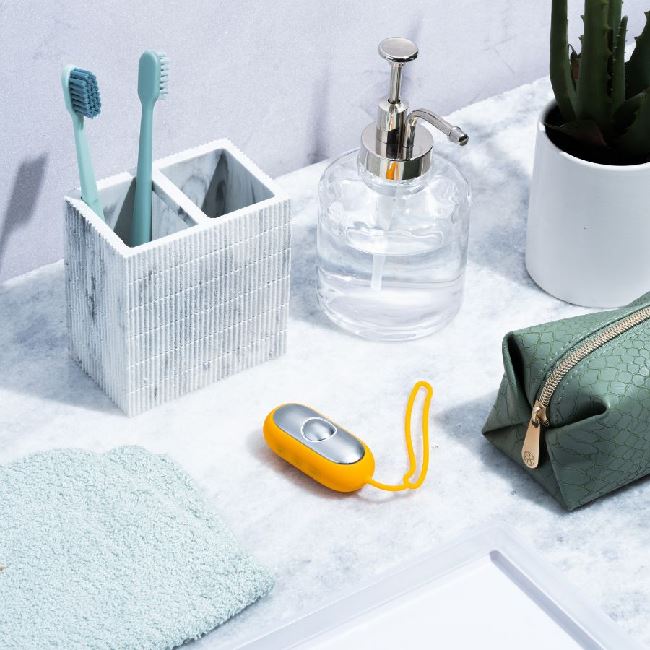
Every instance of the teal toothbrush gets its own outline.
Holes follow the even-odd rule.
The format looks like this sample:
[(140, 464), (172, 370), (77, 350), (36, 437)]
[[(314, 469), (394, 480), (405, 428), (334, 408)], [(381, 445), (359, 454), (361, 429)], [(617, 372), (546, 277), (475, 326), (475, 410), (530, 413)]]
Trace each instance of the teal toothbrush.
[(77, 155), (77, 159), (81, 190), (81, 198), (100, 218), (104, 218), (103, 210), (99, 196), (84, 127), (84, 118), (94, 118), (100, 113), (101, 105), (96, 76), (91, 72), (69, 65), (63, 69), (61, 78), (66, 107), (72, 118)]
[(168, 86), (168, 58), (163, 54), (152, 51), (145, 51), (139, 60), (138, 93), (142, 106), (138, 159), (133, 217), (130, 227), (130, 246), (136, 246), (151, 241), (152, 233), (152, 134), (153, 112), (156, 101), (160, 98), (166, 98)]

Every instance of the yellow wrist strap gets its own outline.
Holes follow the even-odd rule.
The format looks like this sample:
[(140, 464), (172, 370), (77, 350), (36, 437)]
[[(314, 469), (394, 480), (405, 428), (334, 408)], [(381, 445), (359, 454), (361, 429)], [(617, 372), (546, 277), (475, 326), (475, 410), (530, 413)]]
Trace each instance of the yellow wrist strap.
[[(433, 394), (433, 387), (427, 381), (418, 381), (414, 386), (409, 396), (406, 409), (404, 427), (406, 445), (409, 462), (409, 469), (404, 475), (402, 484), (396, 485), (389, 485), (370, 479), (368, 484), (382, 490), (394, 492), (408, 490), (415, 490), (421, 487), (427, 476), (429, 464), (429, 423), (430, 407)], [(424, 389), (426, 393), (424, 399), (422, 414), (422, 464), (418, 480), (412, 480), (417, 468), (417, 459), (414, 451), (411, 427), (412, 413), (416, 397), (420, 389)]]

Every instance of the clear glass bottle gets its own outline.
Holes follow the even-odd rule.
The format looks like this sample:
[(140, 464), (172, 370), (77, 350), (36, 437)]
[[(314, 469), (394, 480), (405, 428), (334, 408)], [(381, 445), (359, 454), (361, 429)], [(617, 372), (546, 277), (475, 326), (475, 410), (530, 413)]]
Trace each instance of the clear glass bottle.
[(462, 300), (464, 272), (466, 267), (470, 200), (469, 186), (454, 164), (431, 152), (433, 140), (429, 131), (417, 123), (422, 118), (442, 130), (454, 142), (465, 145), (468, 136), (429, 111), (419, 110), (407, 114), (408, 106), (399, 97), (402, 65), (418, 56), (416, 45), (405, 39), (392, 38), (382, 41), (379, 51), (392, 65), (390, 96), (380, 104), (377, 124), (370, 124), (363, 133), (361, 148), (347, 153), (331, 163), (324, 173), (319, 186), (320, 210), (317, 235), (318, 251), (318, 295), (321, 306), (330, 319), (343, 328), (363, 337), (380, 340), (406, 340), (426, 336), (448, 323), (458, 311)]

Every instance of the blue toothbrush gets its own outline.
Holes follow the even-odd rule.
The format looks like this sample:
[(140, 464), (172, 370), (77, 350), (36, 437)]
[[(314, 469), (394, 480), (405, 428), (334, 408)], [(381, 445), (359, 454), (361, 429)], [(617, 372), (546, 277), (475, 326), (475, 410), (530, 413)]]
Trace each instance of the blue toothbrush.
[(61, 78), (66, 107), (72, 118), (75, 140), (82, 199), (100, 218), (104, 218), (103, 210), (99, 196), (84, 127), (84, 117), (95, 118), (100, 112), (101, 107), (99, 91), (96, 78), (92, 72), (69, 65), (63, 69)]
[(152, 51), (145, 51), (139, 60), (138, 93), (142, 106), (142, 113), (140, 129), (138, 162), (137, 167), (135, 196), (133, 218), (130, 225), (130, 246), (136, 246), (151, 241), (152, 233), (152, 134), (153, 112), (156, 100), (166, 98), (168, 87), (168, 58), (163, 54)]

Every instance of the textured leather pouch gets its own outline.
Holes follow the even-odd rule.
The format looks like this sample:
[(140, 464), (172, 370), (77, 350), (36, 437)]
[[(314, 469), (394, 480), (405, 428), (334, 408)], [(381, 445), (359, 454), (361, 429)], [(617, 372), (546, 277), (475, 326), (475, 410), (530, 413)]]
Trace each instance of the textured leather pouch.
[(504, 375), (496, 401), (482, 432), (491, 442), (521, 466), (565, 507), (572, 510), (650, 473), (650, 292), (626, 307), (547, 323), (507, 334), (503, 341)]

